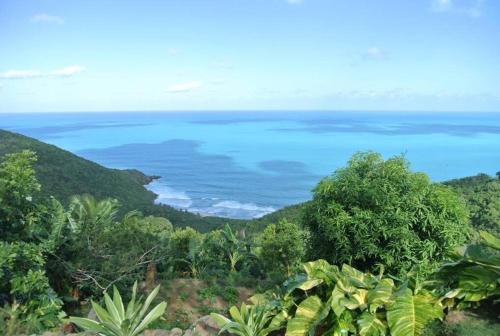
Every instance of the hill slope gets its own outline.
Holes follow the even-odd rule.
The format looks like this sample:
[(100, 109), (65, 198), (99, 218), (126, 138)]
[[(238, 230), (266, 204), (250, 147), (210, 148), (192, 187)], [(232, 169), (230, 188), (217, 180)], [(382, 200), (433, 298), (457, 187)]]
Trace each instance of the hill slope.
[(37, 153), (38, 160), (35, 166), (38, 179), (42, 186), (42, 191), (39, 197), (53, 196), (64, 204), (68, 202), (70, 197), (77, 194), (90, 194), (99, 199), (110, 197), (115, 198), (121, 202), (124, 212), (137, 209), (147, 214), (166, 217), (176, 226), (190, 226), (202, 232), (210, 230), (227, 223), (241, 225), (243, 221), (214, 217), (203, 217), (196, 214), (178, 210), (168, 206), (154, 204), (155, 194), (143, 187), (153, 179), (136, 170), (121, 170), (107, 168), (52, 145), (47, 144), (20, 134), (0, 130), (0, 157), (8, 153), (13, 153), (28, 149)]
[(479, 174), (474, 176), (451, 180), (443, 183), (453, 188), (466, 199), (470, 212), (470, 218), (472, 226), (479, 230), (485, 230), (500, 236), (500, 171), (495, 178), (485, 174)]

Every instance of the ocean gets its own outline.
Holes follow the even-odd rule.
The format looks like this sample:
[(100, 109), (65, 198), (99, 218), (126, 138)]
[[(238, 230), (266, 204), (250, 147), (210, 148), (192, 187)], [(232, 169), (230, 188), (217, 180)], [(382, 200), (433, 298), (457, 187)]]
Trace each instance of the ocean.
[(310, 199), (312, 189), (321, 178), (344, 166), (351, 155), (357, 151), (373, 150), (382, 153), (384, 157), (404, 154), (410, 162), (412, 170), (426, 172), (434, 182), (483, 173), (494, 174), (500, 170), (500, 113), (332, 112), (265, 112), (212, 112), (178, 112), (46, 113), (0, 114), (0, 128), (21, 133), (60, 147), (108, 167), (138, 169), (147, 174), (162, 176), (146, 187), (158, 194), (157, 202), (199, 213), (234, 218), (252, 218), (259, 217), (283, 207)]

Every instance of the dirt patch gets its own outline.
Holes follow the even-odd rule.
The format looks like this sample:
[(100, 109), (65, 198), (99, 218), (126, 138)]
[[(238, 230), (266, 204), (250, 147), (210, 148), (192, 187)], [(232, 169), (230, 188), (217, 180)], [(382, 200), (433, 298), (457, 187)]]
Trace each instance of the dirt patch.
[[(184, 327), (188, 326), (199, 318), (212, 312), (222, 312), (228, 309), (232, 305), (219, 296), (215, 294), (213, 288), (209, 287), (206, 282), (196, 279), (174, 279), (163, 282), (159, 297), (168, 302), (165, 318), (167, 322), (175, 326)], [(248, 300), (248, 298), (254, 294), (254, 290), (243, 287), (236, 288), (237, 294), (237, 305)]]

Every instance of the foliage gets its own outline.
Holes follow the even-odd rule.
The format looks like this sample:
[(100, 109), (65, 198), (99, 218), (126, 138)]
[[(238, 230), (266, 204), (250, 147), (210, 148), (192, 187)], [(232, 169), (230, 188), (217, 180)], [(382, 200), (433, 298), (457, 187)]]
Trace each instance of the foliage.
[(299, 274), (287, 281), (284, 286), (286, 293), (282, 298), (282, 305), (272, 304), (273, 310), (276, 315), (274, 322), (286, 328), (286, 336), (313, 336), (318, 334), (333, 335), (385, 335), (390, 334), (394, 336), (422, 335), (425, 326), (430, 322), (443, 316), (443, 308), (438, 298), (429, 291), (423, 289), (419, 286), (410, 286), (411, 281), (404, 281), (397, 286), (392, 278), (383, 276), (382, 271), (378, 276), (363, 272), (344, 264), (340, 270), (337, 266), (330, 265), (326, 260), (318, 260), (304, 264), (305, 274)]
[(99, 322), (90, 319), (77, 317), (70, 317), (69, 320), (87, 331), (99, 333), (104, 336), (134, 336), (138, 335), (150, 324), (159, 318), (164, 314), (166, 307), (166, 302), (162, 302), (156, 306), (147, 313), (150, 305), (158, 293), (159, 286), (154, 289), (149, 295), (143, 303), (140, 298), (136, 300), (137, 288), (137, 283), (135, 283), (132, 292), (132, 297), (125, 309), (122, 298), (116, 287), (113, 288), (113, 299), (106, 293), (104, 293), (105, 309), (98, 304), (92, 301), (92, 306), (95, 311), (98, 318)]
[[(64, 267), (59, 271), (65, 273), (66, 281), (71, 284), (74, 295), (81, 297), (94, 296), (114, 285), (125, 287), (131, 285), (135, 280), (142, 279), (145, 273), (147, 265), (159, 263), (166, 252), (168, 232), (158, 231), (160, 224), (169, 229), (168, 223), (161, 221), (156, 221), (154, 217), (144, 217), (138, 212), (132, 212), (125, 215), (122, 221), (118, 220), (119, 208), (118, 201), (111, 199), (97, 200), (90, 195), (72, 197), (67, 214), (66, 230), (57, 250), (52, 256), (54, 262), (50, 263), (50, 267)], [(153, 224), (156, 231), (146, 232)]]
[(49, 252), (52, 246), (51, 239), (54, 226), (48, 213), (50, 206), (45, 206), (33, 201), (33, 197), (40, 188), (32, 166), (36, 159), (36, 155), (28, 150), (14, 154), (6, 155), (0, 166), (0, 306), (4, 305), (2, 312), (11, 321), (4, 332), (10, 332), (17, 328), (16, 323), (22, 323), (24, 331), (29, 332), (39, 331), (55, 326), (59, 321), (59, 314), (61, 310), (62, 303), (50, 286), (45, 273), (45, 254)]
[(275, 271), (284, 273), (290, 275), (292, 271), (302, 260), (305, 254), (305, 248), (306, 238), (305, 233), (301, 230), (296, 225), (285, 220), (281, 220), (276, 224), (269, 224), (257, 239), (260, 249), (259, 256), (263, 263), (267, 271)]
[(474, 303), (485, 300), (494, 300), (500, 298), (500, 238), (494, 236), (484, 231), (480, 232), (482, 240), (478, 243), (469, 245), (461, 254), (456, 255), (454, 262), (444, 263), (435, 275), (438, 284), (432, 284), (437, 287), (447, 300), (447, 304), (451, 306), (457, 305), (460, 308), (467, 307)]
[(0, 237), (4, 240), (8, 241), (19, 240), (27, 240), (30, 236), (30, 230), (38, 220), (37, 216), (36, 205), (33, 201), (33, 195), (41, 189), (36, 179), (35, 172), (32, 166), (36, 159), (35, 153), (28, 151), (23, 151), (19, 153), (6, 155), (0, 165), (0, 202), (2, 206), (0, 208)]
[(232, 319), (232, 320), (222, 315), (212, 312), (211, 317), (218, 323), (221, 328), (220, 333), (222, 333), (226, 331), (239, 336), (265, 336), (273, 331), (278, 330), (278, 327), (272, 323), (272, 315), (270, 311), (264, 307), (258, 306), (257, 305), (249, 306), (243, 303), (239, 309), (234, 306), (230, 308), (229, 313)]
[(56, 326), (59, 322), (59, 318), (62, 305), (62, 302), (50, 286), (43, 267), (45, 263), (43, 255), (43, 251), (39, 245), (22, 242), (10, 243), (0, 242), (0, 294), (0, 304), (5, 304), (4, 310), (4, 314), (9, 315), (8, 319), (13, 319), (11, 322), (11, 329), (15, 325), (14, 321), (18, 321), (27, 332), (41, 331)]
[(403, 157), (399, 156), (385, 160), (378, 154), (372, 152), (356, 153), (349, 162), (347, 167), (338, 170), (330, 177), (323, 179), (314, 190), (314, 197), (305, 210), (304, 224), (311, 232), (311, 243), (310, 258), (323, 258), (335, 264), (347, 263), (365, 270), (373, 270), (377, 264), (384, 264), (391, 273), (404, 274), (417, 265), (421, 271), (427, 272), (433, 269), (444, 257), (451, 248), (464, 243), (468, 233), (467, 214), (464, 204), (449, 187), (431, 183), (425, 173), (410, 173), (407, 160)]
[(452, 180), (444, 183), (454, 188), (459, 193), (463, 195), (467, 202), (469, 208), (471, 225), (477, 230), (484, 230), (496, 235), (500, 235), (500, 175), (496, 179), (485, 174), (480, 174), (475, 176)]

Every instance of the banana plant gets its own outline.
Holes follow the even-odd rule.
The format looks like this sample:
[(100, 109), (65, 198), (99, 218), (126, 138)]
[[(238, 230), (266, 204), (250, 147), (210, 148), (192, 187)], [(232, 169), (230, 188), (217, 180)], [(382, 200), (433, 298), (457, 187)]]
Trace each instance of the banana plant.
[(229, 312), (231, 319), (219, 314), (213, 313), (210, 315), (218, 324), (221, 328), (219, 334), (227, 331), (233, 334), (241, 336), (266, 336), (273, 331), (277, 330), (281, 327), (273, 322), (273, 313), (269, 307), (257, 305), (247, 306), (244, 302), (239, 309), (235, 306), (230, 308)]
[(163, 315), (167, 306), (166, 302), (162, 302), (147, 313), (149, 306), (158, 293), (160, 286), (157, 286), (149, 295), (143, 303), (140, 298), (136, 300), (137, 286), (137, 282), (133, 285), (132, 297), (125, 309), (120, 293), (114, 286), (113, 290), (113, 299), (105, 292), (104, 298), (106, 309), (93, 301), (92, 306), (99, 320), (95, 321), (90, 319), (77, 317), (70, 317), (69, 321), (89, 332), (97, 333), (102, 336), (136, 336), (146, 329), (148, 325)]

